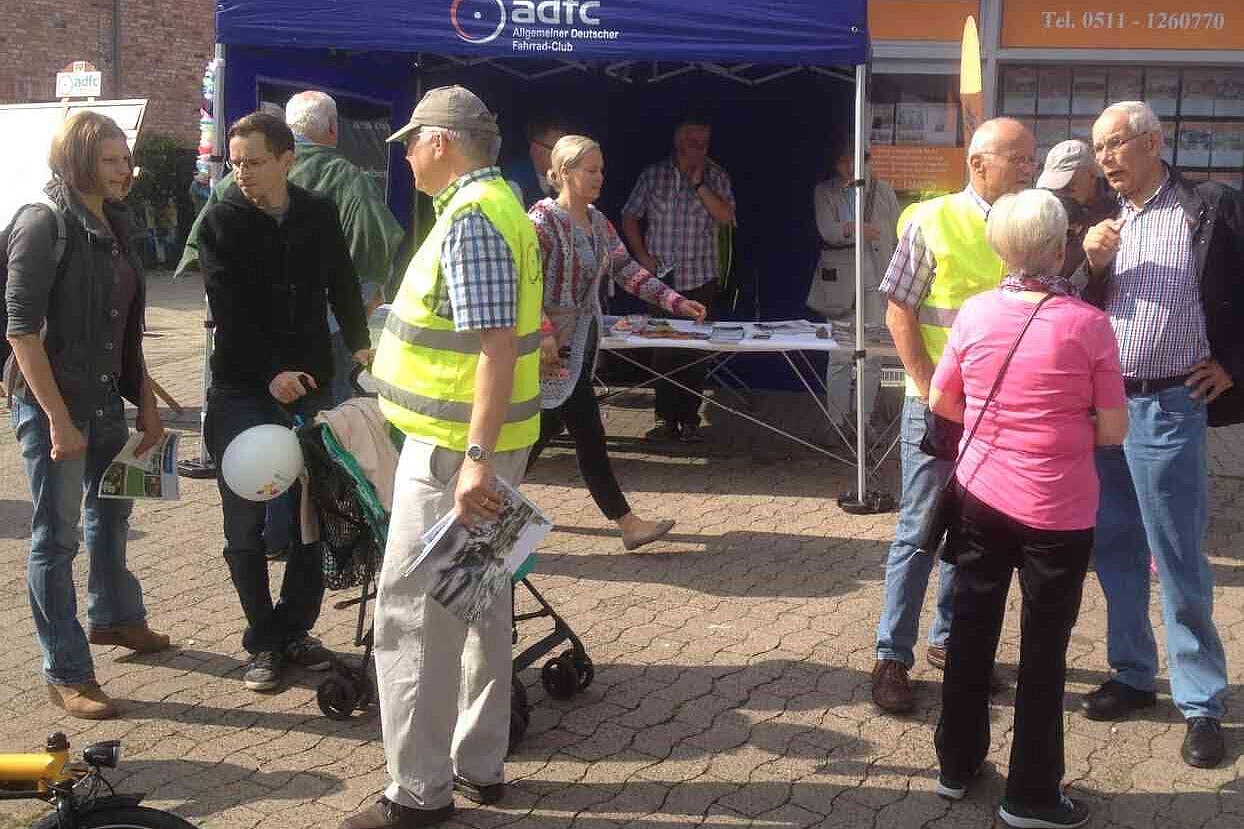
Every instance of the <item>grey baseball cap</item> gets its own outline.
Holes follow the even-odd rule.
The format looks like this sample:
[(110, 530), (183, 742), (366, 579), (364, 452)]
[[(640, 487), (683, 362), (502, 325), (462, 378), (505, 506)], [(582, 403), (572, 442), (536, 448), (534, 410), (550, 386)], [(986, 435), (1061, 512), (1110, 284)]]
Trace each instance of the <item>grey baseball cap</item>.
[(389, 136), (385, 141), (392, 142), (403, 141), (418, 128), (429, 126), (493, 135), (499, 134), (496, 117), (474, 93), (462, 86), (455, 85), (435, 88), (428, 91), (416, 105), (406, 126)]
[(1053, 191), (1062, 189), (1070, 182), (1076, 170), (1086, 166), (1092, 168), (1098, 177), (1102, 174), (1091, 148), (1085, 141), (1075, 139), (1060, 142), (1050, 149), (1045, 159), (1043, 170), (1036, 183), (1036, 187)]

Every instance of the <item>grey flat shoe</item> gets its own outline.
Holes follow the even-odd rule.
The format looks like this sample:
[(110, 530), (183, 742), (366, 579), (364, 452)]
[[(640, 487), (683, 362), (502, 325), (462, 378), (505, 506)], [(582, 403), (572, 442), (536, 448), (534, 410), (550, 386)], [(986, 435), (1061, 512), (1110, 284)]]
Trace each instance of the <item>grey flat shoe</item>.
[(624, 547), (627, 551), (631, 551), (657, 540), (666, 535), (675, 525), (675, 521), (671, 519), (665, 519), (657, 522), (655, 527), (649, 532), (634, 538), (627, 539), (624, 534), (623, 539)]

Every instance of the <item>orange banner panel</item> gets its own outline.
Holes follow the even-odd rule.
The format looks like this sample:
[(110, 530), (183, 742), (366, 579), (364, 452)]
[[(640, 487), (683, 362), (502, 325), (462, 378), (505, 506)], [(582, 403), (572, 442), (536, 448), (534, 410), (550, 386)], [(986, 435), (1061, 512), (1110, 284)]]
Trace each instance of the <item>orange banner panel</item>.
[(874, 176), (889, 183), (898, 192), (954, 192), (963, 188), (966, 181), (966, 156), (964, 147), (925, 146), (919, 145), (875, 146), (871, 147), (871, 168)]
[(962, 37), (964, 22), (969, 15), (975, 15), (979, 21), (979, 3), (975, 0), (871, 0), (868, 4), (868, 22), (870, 38), (874, 40), (903, 40), (959, 42)]
[(1226, 50), (1244, 48), (1244, 3), (1239, 0), (1006, 0), (1003, 9), (1001, 44), (1005, 47), (1111, 49)]

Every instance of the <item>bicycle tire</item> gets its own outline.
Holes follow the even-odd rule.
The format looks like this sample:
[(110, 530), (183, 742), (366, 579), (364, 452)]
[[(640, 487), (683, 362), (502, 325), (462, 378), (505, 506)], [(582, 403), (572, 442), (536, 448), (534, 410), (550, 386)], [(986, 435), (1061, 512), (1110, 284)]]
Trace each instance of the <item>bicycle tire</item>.
[[(139, 806), (109, 807), (91, 810), (79, 815), (77, 824), (80, 829), (197, 829), (193, 824), (174, 814), (161, 810)], [(57, 813), (53, 812), (34, 825), (31, 829), (58, 829), (59, 825)]]

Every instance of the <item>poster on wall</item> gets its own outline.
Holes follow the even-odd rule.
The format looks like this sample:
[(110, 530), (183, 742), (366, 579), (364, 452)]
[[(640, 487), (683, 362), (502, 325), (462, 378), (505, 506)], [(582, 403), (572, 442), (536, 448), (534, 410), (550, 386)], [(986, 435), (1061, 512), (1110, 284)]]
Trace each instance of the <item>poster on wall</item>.
[(1036, 111), (1037, 89), (1037, 79), (1035, 70), (1027, 68), (1010, 68), (1005, 71), (1003, 85), (1003, 112), (1010, 115), (1031, 115)]
[(924, 144), (934, 146), (956, 146), (959, 106), (956, 104), (925, 104), (925, 123)]
[(1244, 123), (1218, 123), (1213, 126), (1213, 145), (1210, 165), (1217, 168), (1239, 168), (1244, 166)]
[(922, 103), (897, 103), (896, 108), (896, 133), (895, 140), (897, 144), (923, 144), (926, 126), (926, 106)]
[(1105, 107), (1107, 87), (1107, 72), (1103, 69), (1077, 69), (1074, 74), (1072, 85), (1072, 106), (1071, 111), (1073, 115), (1098, 115)]
[(1039, 115), (1065, 115), (1069, 113), (1070, 97), (1070, 70), (1063, 68), (1045, 68), (1038, 71), (1038, 94), (1037, 111)]
[(1216, 89), (1217, 85), (1214, 73), (1204, 70), (1189, 70), (1184, 73), (1182, 98), (1180, 106), (1181, 116), (1213, 116), (1215, 107)]
[(1244, 116), (1244, 71), (1238, 70), (1220, 70), (1220, 75), (1217, 84), (1214, 112), (1215, 116)]
[(887, 181), (897, 192), (928, 194), (953, 192), (962, 189), (965, 178), (965, 149), (960, 147), (898, 146), (881, 146), (873, 148), (871, 164), (873, 174), (879, 179)]
[(872, 104), (872, 120), (870, 136), (870, 144), (875, 145), (888, 145), (894, 143), (895, 127), (895, 104)]
[(1169, 164), (1174, 165), (1176, 161), (1177, 133), (1177, 126), (1176, 122), (1170, 121), (1163, 121), (1161, 125), (1163, 134), (1163, 146), (1161, 152), (1161, 158)]
[(1158, 116), (1175, 115), (1179, 97), (1179, 74), (1177, 70), (1159, 69), (1150, 69), (1145, 74), (1145, 89), (1144, 100), (1148, 102)]
[(1043, 163), (1045, 156), (1054, 145), (1069, 138), (1068, 118), (1055, 118), (1053, 119), (1038, 119), (1036, 123), (1036, 157), (1039, 164)]
[(1143, 73), (1142, 69), (1124, 68), (1110, 69), (1109, 75), (1108, 98), (1111, 102), (1142, 99), (1143, 95)]
[(1178, 142), (1178, 152), (1179, 162), (1182, 167), (1201, 167), (1210, 165), (1213, 143), (1214, 124), (1208, 122), (1184, 121), (1180, 123)]

